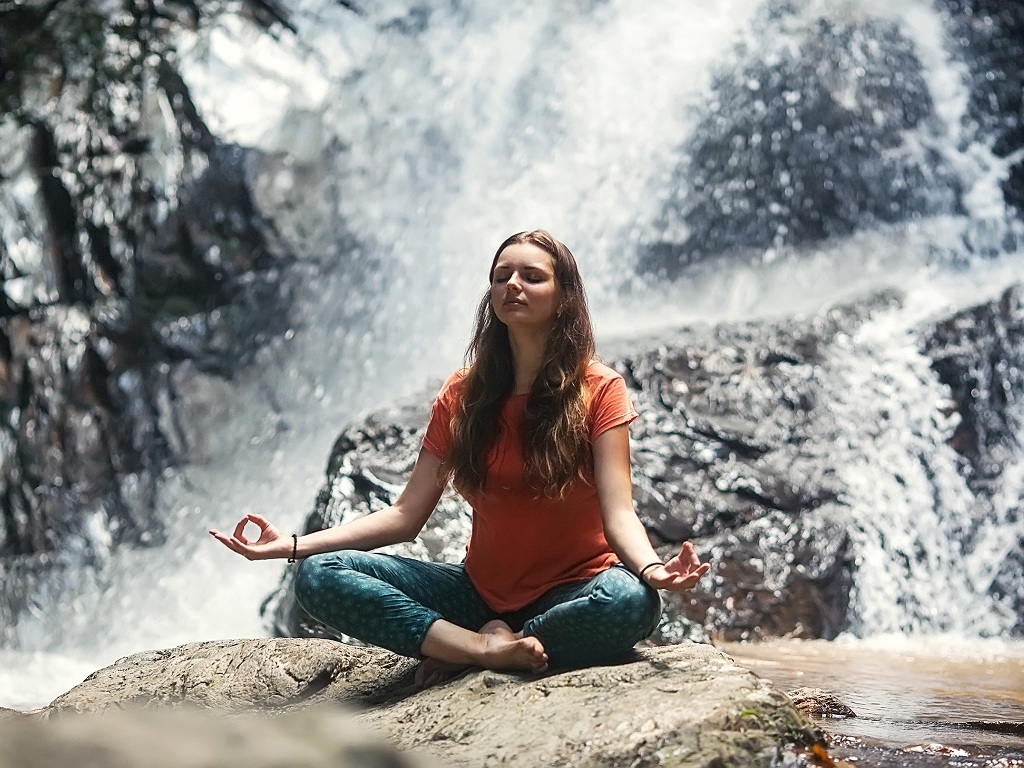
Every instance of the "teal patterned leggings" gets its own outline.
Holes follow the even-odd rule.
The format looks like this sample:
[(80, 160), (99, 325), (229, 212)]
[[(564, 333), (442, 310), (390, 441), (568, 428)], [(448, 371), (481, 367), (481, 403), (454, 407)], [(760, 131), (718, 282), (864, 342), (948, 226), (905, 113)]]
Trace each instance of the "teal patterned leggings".
[(612, 661), (625, 655), (635, 643), (652, 634), (660, 619), (661, 607), (660, 595), (619, 564), (588, 580), (557, 586), (526, 607), (510, 613), (496, 613), (482, 600), (460, 564), (426, 562), (397, 556), (356, 551), (343, 551), (307, 557), (300, 565), (295, 581), (295, 595), (300, 606), (316, 620), (346, 635), (403, 655), (419, 658), (422, 641), (432, 623), (441, 618), (475, 632), (494, 618), (503, 620), (515, 631), (539, 638), (553, 667), (578, 667)]

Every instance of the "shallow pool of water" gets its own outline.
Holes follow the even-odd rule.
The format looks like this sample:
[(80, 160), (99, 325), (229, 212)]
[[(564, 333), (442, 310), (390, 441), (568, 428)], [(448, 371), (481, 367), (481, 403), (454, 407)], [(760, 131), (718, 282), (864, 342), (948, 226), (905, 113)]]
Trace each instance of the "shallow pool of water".
[(829, 718), (817, 721), (830, 738), (830, 756), (853, 764), (883, 768), (902, 766), (989, 766), (993, 768), (1024, 768), (1024, 643), (993, 640), (914, 639), (901, 637), (864, 640), (812, 641), (778, 640), (761, 643), (721, 643), (718, 647), (786, 692), (803, 687), (822, 689), (841, 698), (857, 715), (852, 718)]

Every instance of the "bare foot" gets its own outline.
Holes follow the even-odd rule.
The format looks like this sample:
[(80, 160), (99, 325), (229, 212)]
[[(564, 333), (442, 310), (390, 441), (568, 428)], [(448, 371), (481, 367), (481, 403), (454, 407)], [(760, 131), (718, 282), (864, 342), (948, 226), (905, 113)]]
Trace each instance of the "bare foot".
[(442, 661), (428, 657), (423, 659), (415, 671), (414, 682), (417, 687), (423, 689), (437, 685), (450, 679), (470, 668), (470, 665)]
[(498, 670), (517, 670), (537, 673), (545, 671), (548, 665), (548, 657), (540, 641), (534, 637), (523, 637), (521, 633), (514, 633), (506, 623), (499, 620), (494, 620), (484, 625), (479, 632), (486, 639), (481, 660), (484, 668)]
[(474, 654), (475, 664), (440, 660), (429, 656), (425, 657), (416, 670), (414, 681), (419, 688), (426, 688), (441, 683), (474, 666), (497, 670), (517, 670), (538, 673), (546, 670), (548, 658), (539, 639), (532, 637), (524, 638), (521, 633), (514, 633), (506, 622), (494, 620), (482, 626), (478, 632), (472, 634), (480, 641)]
[(499, 619), (495, 619), (484, 624), (478, 631), (479, 634), (490, 634), (499, 636), (509, 640), (515, 640), (522, 637), (522, 633), (517, 634), (512, 631), (510, 626), (505, 622)]

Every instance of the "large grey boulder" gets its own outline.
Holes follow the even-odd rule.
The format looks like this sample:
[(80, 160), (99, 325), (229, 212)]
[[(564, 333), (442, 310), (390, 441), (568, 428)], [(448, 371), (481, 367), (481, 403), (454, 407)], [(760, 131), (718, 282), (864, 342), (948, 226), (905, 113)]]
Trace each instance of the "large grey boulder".
[[(708, 645), (690, 644), (640, 650), (621, 664), (537, 675), (472, 671), (431, 689), (418, 690), (411, 679), (415, 662), (379, 650), (350, 646), (323, 639), (260, 639), (197, 643), (129, 656), (96, 673), (51, 703), (40, 716), (58, 727), (51, 732), (31, 725), (33, 735), (47, 734), (47, 740), (81, 739), (88, 726), (64, 726), (65, 721), (95, 720), (107, 738), (122, 738), (106, 728), (123, 728), (127, 744), (162, 720), (126, 719), (108, 727), (106, 715), (127, 709), (155, 716), (158, 711), (203, 709), (218, 714), (258, 710), (275, 715), (268, 727), (276, 748), (301, 731), (315, 734), (291, 765), (318, 765), (309, 750), (332, 754), (337, 745), (323, 738), (326, 710), (343, 703), (356, 709), (354, 719), (400, 749), (431, 755), (443, 765), (580, 766), (643, 764), (765, 766), (777, 763), (787, 743), (816, 741), (821, 736), (781, 691)], [(201, 725), (190, 737), (192, 750), (220, 750), (242, 726)], [(160, 739), (161, 748), (181, 757), (171, 739)], [(175, 729), (194, 720), (167, 720)]]
[(399, 747), (428, 751), (453, 765), (570, 766), (664, 765), (679, 766), (765, 766), (778, 764), (785, 743), (815, 741), (819, 736), (783, 693), (711, 646), (697, 643), (639, 650), (633, 660), (615, 666), (595, 667), (530, 678), (484, 670), (360, 715)]
[(353, 721), (349, 713), (338, 709), (320, 709), (277, 718), (254, 714), (229, 717), (194, 710), (170, 711), (117, 711), (100, 717), (90, 716), (65, 717), (48, 723), (28, 717), (0, 722), (0, 768), (54, 768), (61, 765), (88, 768), (253, 768), (409, 768), (433, 764), (402, 753)]
[(137, 708), (168, 708), (199, 707), (221, 711), (282, 710), (324, 702), (369, 702), (410, 686), (413, 662), (380, 649), (362, 648), (322, 639), (253, 639), (197, 642), (170, 649), (149, 651), (125, 657), (89, 676), (85, 681), (52, 701), (42, 714), (49, 718), (71, 713), (99, 713), (131, 706)]

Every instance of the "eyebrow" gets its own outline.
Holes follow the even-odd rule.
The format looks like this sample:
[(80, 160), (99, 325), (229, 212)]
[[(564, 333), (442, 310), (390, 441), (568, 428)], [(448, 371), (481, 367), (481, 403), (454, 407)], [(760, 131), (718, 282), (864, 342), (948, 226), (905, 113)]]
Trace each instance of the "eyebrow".
[[(547, 273), (550, 272), (553, 274), (553, 270), (547, 269), (544, 265), (536, 264), (528, 264), (521, 267), (523, 271), (535, 271)], [(513, 267), (506, 262), (501, 262), (496, 264), (493, 271), (496, 272), (503, 270), (509, 270)]]

